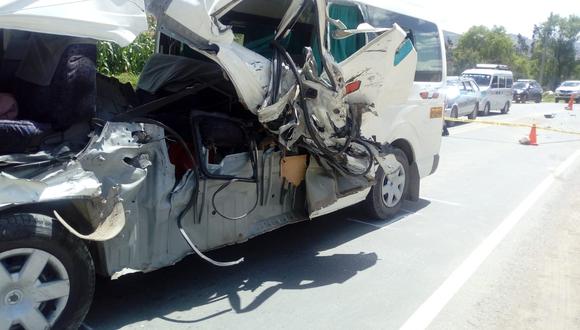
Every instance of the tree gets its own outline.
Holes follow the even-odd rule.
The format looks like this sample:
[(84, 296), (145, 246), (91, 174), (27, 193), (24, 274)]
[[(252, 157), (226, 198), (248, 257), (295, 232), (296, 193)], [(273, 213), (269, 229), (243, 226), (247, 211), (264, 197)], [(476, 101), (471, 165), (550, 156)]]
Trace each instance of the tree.
[(99, 41), (97, 45), (98, 54), (97, 61), (97, 67), (99, 72), (106, 75), (115, 75), (125, 73), (139, 74), (149, 58), (153, 53), (155, 49), (155, 29), (156, 23), (153, 17), (149, 15), (148, 19), (149, 27), (148, 31), (139, 35), (133, 43), (126, 47), (121, 47), (111, 42)]
[(455, 68), (454, 57), (454, 44), (450, 37), (449, 36), (446, 40), (445, 45), (447, 64), (447, 71), (448, 75), (457, 75), (458, 73)]
[(529, 54), (530, 48), (525, 37), (524, 37), (520, 34), (518, 34), (517, 37), (516, 52), (520, 55), (524, 56), (528, 56)]
[(562, 81), (576, 76), (576, 69), (579, 63), (576, 59), (576, 54), (575, 43), (579, 40), (580, 32), (580, 17), (573, 15), (566, 17), (551, 14), (545, 22), (537, 26), (534, 35), (534, 50), (532, 56), (532, 60), (539, 65), (538, 77), (540, 77), (540, 82), (552, 88), (554, 88)]
[[(473, 67), (478, 63), (489, 63), (513, 65), (516, 59), (516, 48), (513, 42), (504, 29), (506, 28), (494, 26), (491, 30), (484, 26), (474, 26), (467, 31), (459, 40), (454, 53), (456, 69), (460, 72), (469, 68)], [(522, 56), (518, 63), (521, 68), (522, 66), (520, 62), (524, 61)]]

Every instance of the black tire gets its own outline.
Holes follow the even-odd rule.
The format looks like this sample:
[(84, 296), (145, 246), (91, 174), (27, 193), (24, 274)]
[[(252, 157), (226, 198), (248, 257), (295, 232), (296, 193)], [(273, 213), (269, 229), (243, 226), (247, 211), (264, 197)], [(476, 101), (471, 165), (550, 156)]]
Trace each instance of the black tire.
[[(458, 109), (457, 107), (453, 107), (450, 114), (450, 117), (456, 119), (458, 118)], [(450, 121), (446, 121), (447, 127), (454, 127), (456, 124), (456, 122)]]
[[(511, 102), (507, 101), (502, 109), (500, 110), (502, 114), (507, 114), (509, 112), (510, 108), (510, 103)], [(526, 99), (527, 101), (527, 96)]]
[(482, 115), (485, 116), (489, 116), (490, 112), (490, 103), (486, 103), (484, 107), (484, 109)]
[(555, 98), (555, 103), (558, 103), (559, 101), (559, 99), (557, 98)]
[(364, 205), (368, 215), (374, 219), (381, 219), (386, 220), (398, 213), (407, 195), (410, 179), (410, 172), (408, 159), (404, 152), (398, 149), (395, 149), (393, 154), (402, 167), (404, 174), (404, 185), (402, 188), (402, 195), (394, 205), (388, 207), (383, 194), (383, 183), (388, 180), (382, 168), (379, 168), (376, 174), (376, 183), (372, 188), (364, 203)]
[(540, 95), (535, 102), (536, 103), (541, 103), (542, 101), (542, 96)]
[(474, 109), (472, 113), (468, 115), (468, 119), (473, 120), (475, 120), (477, 118), (479, 110), (479, 106), (478, 103), (476, 103)]
[[(69, 282), (68, 298), (61, 313), (57, 316), (51, 329), (78, 329), (89, 310), (95, 289), (95, 271), (92, 258), (84, 242), (68, 233), (58, 222), (49, 217), (43, 215), (23, 214), (0, 215), (0, 253), (8, 254), (19, 249), (31, 249), (46, 252), (59, 261), (66, 271)], [(41, 271), (50, 271), (48, 262)], [(51, 313), (51, 309), (47, 308), (40, 313)], [(52, 303), (48, 300), (47, 304)]]

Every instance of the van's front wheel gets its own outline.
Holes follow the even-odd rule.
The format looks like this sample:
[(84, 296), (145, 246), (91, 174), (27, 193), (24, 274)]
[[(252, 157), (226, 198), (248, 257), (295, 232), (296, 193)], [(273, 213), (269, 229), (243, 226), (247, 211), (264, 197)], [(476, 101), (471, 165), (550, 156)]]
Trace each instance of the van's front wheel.
[(371, 217), (381, 219), (388, 219), (399, 211), (404, 200), (407, 194), (410, 178), (409, 162), (404, 152), (398, 149), (393, 152), (398, 164), (398, 169), (393, 173), (389, 175), (385, 175), (383, 169), (379, 167), (376, 176), (376, 183), (372, 188), (365, 202), (366, 210)]
[(484, 107), (484, 109), (482, 115), (484, 116), (488, 116), (490, 113), (490, 103), (486, 103)]
[(0, 324), (7, 329), (17, 328), (30, 329), (78, 329), (91, 304), (95, 283), (94, 266), (89, 251), (82, 241), (71, 235), (49, 217), (35, 214), (13, 214), (0, 217), (0, 306), (2, 310), (0, 314)]
[[(507, 114), (509, 112), (510, 108), (510, 103), (511, 102), (507, 101), (502, 109), (501, 108), (501, 113), (503, 114)], [(527, 96), (525, 100), (527, 101)], [(525, 104), (525, 101), (524, 102)]]

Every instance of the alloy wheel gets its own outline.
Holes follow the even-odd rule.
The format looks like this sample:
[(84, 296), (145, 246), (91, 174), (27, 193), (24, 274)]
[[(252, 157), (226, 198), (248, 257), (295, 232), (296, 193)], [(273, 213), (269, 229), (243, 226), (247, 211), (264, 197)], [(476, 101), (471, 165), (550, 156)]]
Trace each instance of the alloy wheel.
[(0, 253), (0, 329), (7, 330), (19, 326), (27, 330), (38, 329), (47, 329), (53, 326), (64, 310), (70, 294), (70, 284), (68, 274), (62, 262), (50, 253), (39, 249), (29, 248), (17, 248)]
[(389, 175), (385, 175), (383, 182), (382, 189), (383, 201), (386, 206), (390, 208), (395, 206), (402, 200), (405, 189), (405, 183), (406, 175), (404, 167), (400, 163), (398, 169), (393, 173)]

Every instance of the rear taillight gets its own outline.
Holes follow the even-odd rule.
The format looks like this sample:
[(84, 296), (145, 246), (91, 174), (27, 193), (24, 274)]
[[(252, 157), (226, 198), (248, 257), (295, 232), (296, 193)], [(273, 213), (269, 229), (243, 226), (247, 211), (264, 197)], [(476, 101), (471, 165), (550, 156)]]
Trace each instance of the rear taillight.
[(345, 89), (345, 95), (348, 95), (355, 92), (359, 90), (361, 85), (361, 81), (357, 80), (346, 84)]
[(440, 95), (439, 92), (431, 92), (431, 93), (427, 91), (423, 91), (419, 93), (419, 94), (422, 99), (438, 99)]

